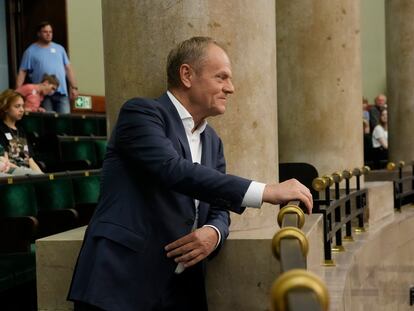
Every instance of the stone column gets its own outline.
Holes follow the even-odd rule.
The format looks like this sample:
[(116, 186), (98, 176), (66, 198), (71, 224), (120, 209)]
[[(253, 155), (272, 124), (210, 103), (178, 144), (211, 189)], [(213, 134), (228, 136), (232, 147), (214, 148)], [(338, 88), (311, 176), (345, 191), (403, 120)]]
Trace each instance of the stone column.
[(363, 137), (362, 130), (360, 36), (360, 1), (348, 0), (336, 0), (330, 1), (308, 0), (293, 1), (289, 0), (276, 0), (277, 42), (278, 117), (279, 137), (279, 162), (306, 162), (315, 166), (321, 175), (340, 170), (363, 166)]
[[(213, 37), (224, 44), (232, 61), (234, 83), (236, 90), (230, 101), (225, 115), (209, 120), (224, 141), (228, 172), (264, 182), (276, 181), (278, 177), (277, 136), (275, 6), (273, 1), (262, 0), (258, 1), (238, 0), (223, 1), (217, 0), (149, 1), (122, 0), (118, 1), (102, 0), (103, 18), (106, 100), (110, 126), (114, 123), (120, 106), (126, 99), (137, 96), (150, 97), (157, 97), (166, 90), (166, 58), (169, 50), (179, 42), (192, 36), (205, 35)], [(250, 209), (241, 216), (232, 214), (232, 230), (243, 230), (264, 227), (274, 226), (276, 211), (274, 207), (264, 206), (259, 210)]]
[(388, 97), (389, 143), (390, 160), (397, 161), (403, 160), (407, 162), (414, 160), (414, 133), (413, 128), (414, 114), (414, 24), (411, 20), (414, 13), (414, 2), (409, 0), (394, 0), (390, 1), (385, 1), (386, 27), (387, 74)]

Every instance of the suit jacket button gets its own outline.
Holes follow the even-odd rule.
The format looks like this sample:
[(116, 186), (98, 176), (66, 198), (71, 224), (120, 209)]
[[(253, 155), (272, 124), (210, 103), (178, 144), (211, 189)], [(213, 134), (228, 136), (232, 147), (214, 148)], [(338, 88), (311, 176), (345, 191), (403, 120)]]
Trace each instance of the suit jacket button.
[(187, 219), (185, 222), (185, 224), (189, 225), (193, 225), (194, 224), (194, 220), (192, 219)]

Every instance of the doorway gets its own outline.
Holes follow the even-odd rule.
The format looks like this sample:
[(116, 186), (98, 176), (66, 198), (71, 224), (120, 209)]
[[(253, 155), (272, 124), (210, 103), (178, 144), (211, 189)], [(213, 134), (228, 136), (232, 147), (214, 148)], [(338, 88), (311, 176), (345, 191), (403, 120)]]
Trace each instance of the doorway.
[(39, 23), (43, 21), (49, 21), (53, 26), (53, 41), (62, 45), (68, 51), (67, 36), (67, 27), (66, 0), (5, 0), (6, 8), (6, 18), (8, 57), (9, 81), (10, 87), (14, 88), (17, 74), (23, 53), (29, 45), (36, 41), (36, 28)]

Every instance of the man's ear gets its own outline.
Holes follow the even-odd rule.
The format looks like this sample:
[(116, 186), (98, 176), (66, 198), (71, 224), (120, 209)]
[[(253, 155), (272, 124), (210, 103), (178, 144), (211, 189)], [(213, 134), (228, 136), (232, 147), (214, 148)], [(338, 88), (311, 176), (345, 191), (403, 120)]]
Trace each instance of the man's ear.
[(192, 84), (193, 71), (189, 64), (182, 64), (180, 67), (180, 78), (182, 83), (185, 87), (190, 88)]

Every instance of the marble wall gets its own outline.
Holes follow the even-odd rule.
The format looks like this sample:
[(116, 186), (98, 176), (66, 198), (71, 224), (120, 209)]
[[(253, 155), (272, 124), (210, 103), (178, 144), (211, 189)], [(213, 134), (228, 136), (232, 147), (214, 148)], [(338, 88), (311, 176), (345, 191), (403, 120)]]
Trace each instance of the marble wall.
[(350, 169), (363, 165), (362, 118), (361, 100), (362, 96), (360, 29), (360, 1), (348, 0), (338, 0), (324, 1), (314, 0), (304, 1), (276, 0), (276, 7), (278, 116), (283, 116), (278, 118), (279, 148), (279, 162), (305, 162), (314, 165), (321, 175), (330, 174), (337, 170)]
[(414, 12), (414, 2), (410, 0), (385, 0), (386, 24), (387, 77), (388, 95), (388, 105), (389, 139), (390, 159), (394, 161), (412, 161), (414, 158), (414, 137), (412, 134), (412, 125), (414, 118), (414, 109), (413, 105), (414, 97), (413, 85), (414, 81), (414, 56), (413, 52), (414, 46), (414, 24), (412, 21), (412, 16)]

